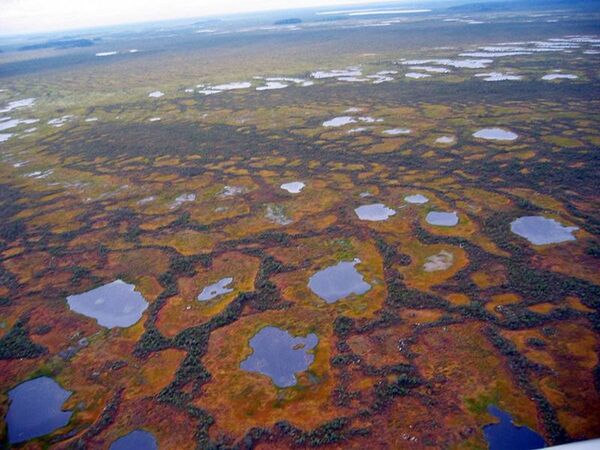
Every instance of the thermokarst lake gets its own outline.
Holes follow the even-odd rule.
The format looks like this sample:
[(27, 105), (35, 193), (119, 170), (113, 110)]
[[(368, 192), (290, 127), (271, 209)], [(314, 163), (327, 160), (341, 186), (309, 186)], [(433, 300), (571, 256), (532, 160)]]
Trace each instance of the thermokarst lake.
[(120, 327), (128, 327), (134, 324), (140, 320), (144, 311), (148, 308), (148, 303), (140, 293), (135, 290), (135, 286), (127, 283), (121, 280), (117, 280), (110, 283), (81, 294), (73, 295), (67, 297), (67, 302), (71, 310), (89, 317), (96, 319), (99, 325), (109, 328)]
[(426, 219), (427, 223), (437, 226), (452, 227), (458, 224), (459, 219), (457, 212), (431, 212), (427, 214)]
[(548, 218), (541, 216), (526, 216), (514, 220), (511, 224), (511, 231), (516, 234), (526, 239), (533, 244), (538, 245), (544, 245), (576, 240), (576, 237), (572, 234), (580, 228), (576, 227), (571, 227), (563, 225), (555, 219)]
[(364, 277), (357, 271), (355, 267), (360, 261), (358, 258), (350, 262), (342, 262), (319, 271), (310, 277), (308, 285), (312, 292), (313, 292), (328, 303), (334, 303), (350, 295), (362, 295), (370, 289), (371, 285), (364, 281)]
[(285, 330), (271, 326), (263, 328), (248, 342), (254, 352), (240, 364), (240, 369), (251, 372), (257, 372), (269, 376), (277, 387), (284, 388), (296, 385), (297, 381), (296, 374), (307, 370), (315, 359), (312, 350), (318, 345), (318, 338), (313, 332), (303, 337), (295, 337)]
[(485, 128), (473, 133), (473, 136), (477, 138), (489, 140), (504, 141), (513, 141), (517, 139), (518, 135), (510, 131), (499, 128)]
[(387, 207), (384, 204), (378, 203), (377, 204), (363, 205), (359, 207), (355, 208), (355, 212), (360, 220), (371, 221), (383, 221), (396, 214), (396, 211), (392, 209)]
[(64, 403), (72, 393), (62, 388), (53, 378), (45, 377), (39, 377), (20, 384), (8, 392), (9, 402), (9, 408), (6, 417), (6, 423), (8, 427), (8, 439), (10, 444), (15, 444), (48, 434), (68, 423), (73, 413), (62, 409)]

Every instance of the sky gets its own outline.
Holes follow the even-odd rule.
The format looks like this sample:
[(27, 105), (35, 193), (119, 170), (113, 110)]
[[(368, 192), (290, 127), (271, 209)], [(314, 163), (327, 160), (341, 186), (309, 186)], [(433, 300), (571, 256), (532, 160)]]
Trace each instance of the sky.
[[(382, 3), (382, 0), (0, 0), (0, 34), (5, 35), (54, 31), (129, 23), (142, 22), (247, 12), (308, 7), (349, 5), (376, 3)], [(398, 0), (393, 3), (415, 3), (415, 1)]]

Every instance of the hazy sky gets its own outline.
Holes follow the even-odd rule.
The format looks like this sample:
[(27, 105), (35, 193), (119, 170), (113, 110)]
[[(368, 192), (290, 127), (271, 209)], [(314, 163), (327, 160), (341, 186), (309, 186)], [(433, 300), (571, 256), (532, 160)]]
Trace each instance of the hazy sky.
[[(327, 6), (376, 3), (382, 3), (382, 0), (0, 0), (0, 34), (16, 34), (77, 28), (135, 22), (139, 22), (242, 12), (282, 9), (290, 9), (300, 7)], [(409, 4), (415, 1), (403, 0)]]

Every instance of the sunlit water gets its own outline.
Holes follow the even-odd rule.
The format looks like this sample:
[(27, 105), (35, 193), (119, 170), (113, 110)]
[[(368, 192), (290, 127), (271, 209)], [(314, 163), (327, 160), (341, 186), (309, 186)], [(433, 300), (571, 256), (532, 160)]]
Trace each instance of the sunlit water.
[(355, 259), (351, 262), (342, 262), (326, 268), (314, 274), (310, 279), (308, 285), (312, 292), (313, 292), (328, 303), (333, 303), (352, 294), (361, 295), (370, 290), (371, 285), (364, 281), (363, 275), (358, 272), (355, 267), (361, 260)]
[(140, 320), (143, 312), (147, 309), (148, 303), (140, 293), (135, 291), (135, 286), (127, 283), (121, 280), (117, 280), (113, 282), (81, 294), (73, 295), (67, 297), (67, 301), (71, 310), (89, 317), (96, 319), (99, 325), (109, 328), (120, 327), (128, 327), (134, 324)]
[(318, 340), (316, 335), (311, 333), (304, 337), (295, 337), (286, 331), (276, 327), (269, 326), (262, 329), (250, 339), (249, 344), (254, 351), (247, 359), (241, 362), (240, 367), (244, 371), (257, 372), (269, 376), (275, 385), (282, 388), (293, 386), (297, 383), (296, 374), (303, 371), (307, 370), (314, 360), (314, 356), (311, 351), (316, 347)]

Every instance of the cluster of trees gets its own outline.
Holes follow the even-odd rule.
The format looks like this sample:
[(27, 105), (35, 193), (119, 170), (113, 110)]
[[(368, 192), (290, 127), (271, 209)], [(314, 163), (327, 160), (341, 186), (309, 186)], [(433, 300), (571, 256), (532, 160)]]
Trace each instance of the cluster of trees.
[(416, 376), (404, 373), (400, 373), (394, 381), (390, 382), (386, 380), (379, 381), (374, 387), (375, 395), (375, 401), (371, 408), (376, 411), (383, 409), (395, 398), (401, 396), (405, 396), (409, 394), (410, 390), (422, 385), (422, 380)]
[(500, 352), (508, 358), (512, 372), (515, 374), (518, 384), (522, 387), (529, 397), (533, 399), (537, 404), (543, 418), (544, 424), (553, 444), (559, 444), (567, 442), (568, 436), (565, 430), (560, 424), (555, 410), (545, 397), (530, 383), (528, 376), (528, 371), (536, 371), (543, 370), (543, 368), (531, 362), (526, 358), (520, 354), (514, 343), (500, 335), (493, 327), (487, 327), (484, 331), (485, 336)]
[(22, 359), (20, 358), (32, 359), (36, 358), (49, 352), (45, 347), (31, 341), (27, 326), (28, 318), (20, 318), (14, 325), (9, 332), (0, 338), (0, 359)]
[(119, 387), (116, 392), (108, 404), (104, 409), (99, 419), (86, 430), (79, 439), (72, 443), (72, 448), (75, 450), (83, 450), (87, 448), (87, 442), (91, 439), (96, 436), (114, 422), (123, 398), (124, 387)]
[(369, 434), (370, 430), (363, 428), (348, 429), (350, 422), (346, 417), (340, 417), (327, 422), (313, 430), (307, 431), (303, 431), (295, 427), (286, 421), (282, 421), (275, 424), (275, 430), (281, 435), (291, 438), (294, 445), (299, 446), (317, 447), (342, 442), (354, 436), (365, 436)]

